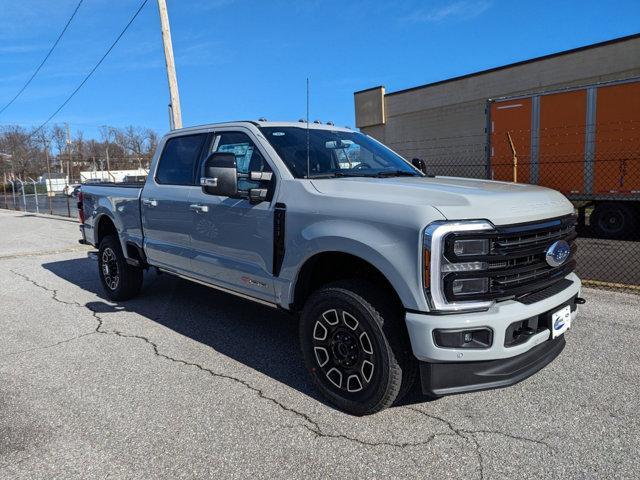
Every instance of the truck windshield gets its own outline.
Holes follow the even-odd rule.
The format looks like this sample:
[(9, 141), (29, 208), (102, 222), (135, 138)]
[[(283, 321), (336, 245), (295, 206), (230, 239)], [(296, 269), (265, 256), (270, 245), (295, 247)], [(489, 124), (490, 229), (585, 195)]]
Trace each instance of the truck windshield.
[(360, 133), (317, 129), (308, 129), (302, 127), (260, 127), (261, 131), (296, 178), (373, 177), (402, 176), (423, 176), (417, 171), (401, 157), (369, 137)]

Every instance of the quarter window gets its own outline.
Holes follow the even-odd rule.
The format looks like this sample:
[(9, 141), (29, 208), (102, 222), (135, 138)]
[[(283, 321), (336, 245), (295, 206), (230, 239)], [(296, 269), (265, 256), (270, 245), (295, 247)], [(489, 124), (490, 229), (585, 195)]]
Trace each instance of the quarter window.
[(202, 148), (206, 139), (206, 134), (197, 134), (171, 138), (166, 143), (160, 159), (158, 169), (156, 175), (156, 181), (161, 184), (182, 185), (193, 185), (194, 181), (195, 169), (201, 154)]

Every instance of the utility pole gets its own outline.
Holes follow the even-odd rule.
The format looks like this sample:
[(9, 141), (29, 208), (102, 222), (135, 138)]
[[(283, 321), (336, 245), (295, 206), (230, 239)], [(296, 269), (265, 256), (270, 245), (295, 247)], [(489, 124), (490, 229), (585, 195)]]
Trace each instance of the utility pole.
[(71, 217), (69, 196), (69, 192), (71, 180), (71, 158), (72, 154), (71, 147), (71, 139), (69, 127), (69, 123), (65, 123), (66, 129), (66, 141), (68, 153), (67, 168), (66, 196), (67, 205), (68, 217)]
[(69, 125), (68, 123), (65, 123), (66, 131), (66, 142), (68, 154), (67, 167), (67, 183), (70, 184), (71, 182), (71, 158), (72, 154), (71, 149), (71, 139)]
[(52, 195), (53, 193), (51, 177), (51, 167), (50, 160), (48, 142), (47, 144), (45, 140), (45, 154), (47, 166), (48, 187), (47, 193), (49, 209), (49, 213), (52, 214)]
[(161, 22), (162, 36), (163, 41), (166, 65), (170, 94), (171, 129), (175, 129), (182, 128), (182, 122), (181, 111), (178, 87), (171, 37), (166, 0), (158, 0), (159, 13)]

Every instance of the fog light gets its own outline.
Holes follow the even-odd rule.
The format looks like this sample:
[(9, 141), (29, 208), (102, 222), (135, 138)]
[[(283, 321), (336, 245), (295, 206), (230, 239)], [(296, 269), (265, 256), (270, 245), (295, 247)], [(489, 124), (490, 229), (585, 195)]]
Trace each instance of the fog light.
[(474, 349), (489, 348), (492, 343), (492, 330), (488, 328), (479, 328), (474, 330), (462, 329), (437, 329), (433, 331), (434, 342), (438, 347), (445, 348), (469, 348)]
[(454, 295), (467, 295), (487, 293), (488, 289), (488, 278), (464, 278), (454, 280), (452, 284), (452, 290)]

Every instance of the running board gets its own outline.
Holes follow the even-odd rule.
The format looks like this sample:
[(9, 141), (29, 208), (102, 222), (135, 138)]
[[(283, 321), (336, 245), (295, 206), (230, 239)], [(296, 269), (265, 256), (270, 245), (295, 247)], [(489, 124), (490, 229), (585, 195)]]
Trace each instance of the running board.
[(170, 274), (189, 281), (200, 284), (207, 287), (226, 293), (251, 301), (258, 303), (271, 308), (278, 309), (281, 307), (273, 302), (270, 302), (242, 293), (213, 284), (196, 279), (161, 267), (157, 267), (158, 270), (164, 273)]

